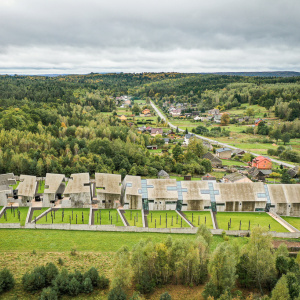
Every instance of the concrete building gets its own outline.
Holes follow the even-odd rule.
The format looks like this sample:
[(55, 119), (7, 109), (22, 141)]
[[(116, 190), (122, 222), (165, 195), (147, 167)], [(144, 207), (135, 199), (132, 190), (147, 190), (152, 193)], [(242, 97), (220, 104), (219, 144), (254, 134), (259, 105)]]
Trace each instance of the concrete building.
[(13, 192), (12, 186), (11, 188), (10, 185), (12, 185), (16, 184), (16, 181), (13, 173), (8, 173), (10, 174), (4, 174), (0, 175), (0, 206), (5, 206), (8, 204), (9, 200), (9, 196), (12, 196)]
[(221, 159), (230, 159), (231, 157), (232, 150), (229, 148), (225, 148), (227, 147), (223, 148), (216, 149), (216, 156), (220, 158)]
[(37, 185), (36, 176), (22, 175), (20, 177), (20, 182), (17, 189), (18, 191), (18, 198), (19, 206), (31, 206), (36, 194), (37, 190)]
[(121, 198), (121, 186), (122, 184), (121, 175), (117, 174), (97, 173), (95, 175), (96, 187), (98, 206), (98, 208), (117, 208), (121, 206), (120, 200)]
[(142, 201), (142, 192), (141, 177), (139, 176), (135, 176), (127, 175), (124, 179), (122, 184), (121, 203), (123, 205), (124, 209), (141, 209), (143, 208)]
[(65, 184), (65, 175), (61, 174), (55, 174), (47, 173), (46, 176), (45, 182), (45, 186), (43, 198), (43, 206), (45, 207), (49, 207), (55, 203), (58, 199), (62, 199), (62, 196), (65, 190), (66, 185)]
[(76, 207), (80, 208), (85, 207), (90, 207), (92, 202), (91, 201), (92, 194), (91, 189), (91, 185), (90, 180), (89, 173), (80, 173), (78, 174), (71, 174), (71, 176), (64, 192), (64, 198), (62, 199), (61, 206), (64, 207)]

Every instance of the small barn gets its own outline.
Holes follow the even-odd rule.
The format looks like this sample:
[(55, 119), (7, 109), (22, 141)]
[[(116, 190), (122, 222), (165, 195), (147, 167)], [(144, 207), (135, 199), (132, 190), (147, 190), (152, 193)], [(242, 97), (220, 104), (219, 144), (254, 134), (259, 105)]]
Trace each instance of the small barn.
[(231, 157), (232, 150), (229, 148), (226, 147), (222, 148), (216, 149), (216, 156), (221, 159), (230, 159)]
[(203, 158), (210, 160), (211, 162), (212, 167), (222, 167), (222, 161), (217, 157), (210, 152), (206, 152), (208, 153), (204, 154)]

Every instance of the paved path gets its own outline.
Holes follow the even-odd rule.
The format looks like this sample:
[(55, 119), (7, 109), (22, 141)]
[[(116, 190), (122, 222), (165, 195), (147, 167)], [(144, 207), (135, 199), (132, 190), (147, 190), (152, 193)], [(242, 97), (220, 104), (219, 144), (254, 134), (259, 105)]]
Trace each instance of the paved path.
[(290, 232), (300, 232), (294, 229), (296, 228), (294, 228), (288, 223), (275, 214), (271, 213), (272, 212), (267, 212), (268, 216), (269, 215), (275, 220), (288, 230)]
[[(196, 137), (203, 140), (211, 143), (216, 144), (223, 147), (227, 147), (231, 149), (240, 149), (238, 148), (228, 144), (223, 143), (195, 134)], [(176, 128), (174, 129), (178, 128), (175, 126), (166, 119), (165, 115), (162, 114), (155, 104), (151, 101), (150, 102), (151, 106), (153, 107), (156, 112), (160, 117), (160, 118), (165, 120), (171, 128)], [(280, 165), (280, 164), (289, 168), (293, 168), (294, 166), (294, 165), (284, 162), (271, 158), (270, 158), (272, 162), (276, 163)], [(260, 156), (261, 154), (250, 152), (253, 156)], [(186, 131), (182, 129), (179, 129), (179, 131), (184, 132), (182, 131)]]

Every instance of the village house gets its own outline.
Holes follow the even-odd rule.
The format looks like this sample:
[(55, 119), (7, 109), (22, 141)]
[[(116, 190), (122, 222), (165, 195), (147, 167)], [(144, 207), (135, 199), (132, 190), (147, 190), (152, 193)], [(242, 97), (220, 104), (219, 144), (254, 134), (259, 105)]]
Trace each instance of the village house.
[(151, 136), (163, 135), (163, 129), (161, 128), (152, 128), (151, 131)]
[(221, 123), (222, 114), (218, 114), (214, 115), (213, 120), (214, 118), (214, 122), (219, 123)]
[(272, 162), (270, 158), (262, 156), (258, 156), (252, 160), (252, 167), (257, 167), (255, 168), (267, 170), (272, 169)]
[(190, 139), (195, 137), (195, 134), (186, 134), (184, 140), (183, 144), (188, 145), (189, 143), (189, 141)]
[(210, 109), (212, 110), (208, 110), (207, 113), (209, 115), (214, 115), (212, 116), (219, 115), (220, 114), (220, 110), (218, 109)]
[(261, 123), (263, 120), (261, 118), (257, 118), (259, 119), (255, 120), (255, 126), (258, 126), (260, 122)]
[(179, 117), (181, 114), (181, 109), (173, 109), (170, 113), (172, 117)]
[(232, 149), (225, 147), (226, 148), (222, 148), (216, 149), (216, 156), (220, 158), (221, 159), (230, 159), (231, 157)]
[(222, 161), (217, 157), (210, 152), (206, 152), (208, 153), (204, 154), (203, 158), (210, 160), (211, 162), (212, 167), (218, 167), (216, 168), (222, 167)]
[(252, 182), (248, 177), (238, 172), (234, 172), (234, 173), (227, 174), (227, 175), (223, 177), (223, 182), (226, 183), (239, 183)]
[(233, 157), (234, 156), (241, 157), (245, 154), (245, 151), (240, 149), (234, 149), (232, 152)]

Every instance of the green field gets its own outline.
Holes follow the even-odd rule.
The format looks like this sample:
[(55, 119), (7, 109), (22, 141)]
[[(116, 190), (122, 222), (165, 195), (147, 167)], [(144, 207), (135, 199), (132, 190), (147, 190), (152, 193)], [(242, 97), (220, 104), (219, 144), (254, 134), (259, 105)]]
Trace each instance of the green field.
[(38, 192), (39, 194), (43, 194), (44, 193), (45, 185), (45, 181), (43, 180), (39, 181), (38, 182)]
[(281, 216), (281, 218), (288, 222), (290, 224), (297, 229), (300, 230), (300, 217), (293, 217), (285, 216)]
[[(213, 224), (211, 218), (211, 213), (208, 211), (185, 211), (183, 212), (188, 220), (196, 227), (200, 226), (198, 225), (201, 224), (205, 224), (209, 229), (213, 229)], [(205, 216), (206, 218), (206, 224), (205, 221)], [(200, 222), (198, 221), (200, 220)], [(199, 218), (200, 216), (200, 219)]]
[(125, 217), (131, 227), (132, 226), (143, 227), (142, 214), (141, 210), (125, 210)]
[(94, 212), (94, 225), (100, 225), (100, 214), (101, 216), (101, 225), (109, 225), (124, 226), (124, 225), (120, 216), (116, 209), (100, 209)]
[(246, 166), (247, 164), (243, 162), (239, 161), (231, 160), (227, 160), (223, 159), (222, 161), (222, 165), (225, 166)]
[[(6, 209), (7, 217), (7, 222), (3, 214), (0, 219), (0, 223), (20, 223), (22, 227), (23, 225), (24, 227), (25, 223), (29, 208), (27, 207), (18, 207), (20, 208), (16, 208), (10, 209), (11, 208)], [(18, 215), (18, 211), (20, 211), (20, 219), (19, 221)]]
[(216, 216), (219, 229), (228, 230), (228, 224), (231, 218), (231, 226), (230, 230), (239, 230), (240, 222), (241, 220), (241, 230), (248, 230), (249, 226), (249, 220), (250, 222), (250, 229), (256, 226), (264, 227), (268, 229), (270, 223), (270, 231), (285, 232), (289, 231), (286, 229), (275, 220), (266, 213), (262, 212), (263, 213), (256, 213), (248, 212), (250, 213), (242, 212), (218, 212)]
[(33, 213), (32, 217), (32, 221), (39, 216), (44, 212), (50, 208), (43, 207), (39, 210), (34, 210)]
[[(182, 227), (190, 227), (190, 225), (177, 214), (176, 211), (168, 210), (166, 211), (150, 211), (148, 216), (147, 217), (148, 223), (148, 227), (151, 228), (155, 228), (155, 219), (156, 221), (156, 228), (166, 228), (166, 213), (167, 215), (167, 228), (180, 228), (181, 226), (181, 218), (182, 220)], [(172, 224), (172, 216), (173, 218), (173, 227)], [(151, 213), (152, 215), (152, 223), (151, 220)], [(160, 216), (161, 218), (161, 225), (160, 222)], [(177, 225), (177, 221), (178, 219), (178, 223)]]
[[(50, 212), (37, 221), (37, 224), (52, 224), (52, 220), (51, 213), (52, 212), (53, 218), (53, 224), (70, 223), (70, 216), (71, 218), (71, 222), (72, 224), (76, 224), (76, 214), (77, 216), (77, 224), (88, 224), (89, 222), (89, 215), (90, 209), (88, 208), (62, 208), (54, 212), (55, 211)], [(82, 212), (84, 218), (82, 223)], [(62, 220), (62, 215), (64, 212), (64, 216)], [(72, 216), (72, 210), (73, 212), (73, 219)], [(55, 214), (55, 219), (54, 217)]]

